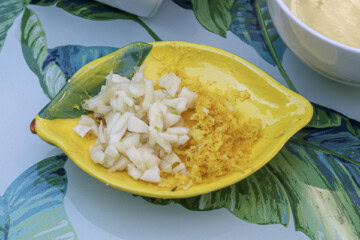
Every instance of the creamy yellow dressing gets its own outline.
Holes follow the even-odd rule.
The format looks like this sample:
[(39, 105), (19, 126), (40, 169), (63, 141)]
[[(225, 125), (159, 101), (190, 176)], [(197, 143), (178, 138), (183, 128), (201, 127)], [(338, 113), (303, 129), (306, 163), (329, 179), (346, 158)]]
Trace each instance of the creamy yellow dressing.
[(307, 25), (327, 37), (351, 47), (360, 48), (360, 0), (287, 0), (286, 2), (293, 13), (302, 21)]

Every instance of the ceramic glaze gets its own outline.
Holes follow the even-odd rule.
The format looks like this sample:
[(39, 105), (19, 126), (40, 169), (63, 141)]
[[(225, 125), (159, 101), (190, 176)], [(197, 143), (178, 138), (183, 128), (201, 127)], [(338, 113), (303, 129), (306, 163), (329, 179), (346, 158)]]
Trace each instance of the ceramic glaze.
[[(311, 105), (306, 99), (284, 87), (258, 68), (245, 60), (222, 50), (203, 45), (183, 42), (157, 42), (148, 44), (139, 42), (131, 44), (108, 55), (89, 63), (81, 68), (72, 76), (72, 80), (40, 113), (36, 118), (36, 132), (42, 139), (59, 147), (84, 171), (103, 182), (121, 190), (144, 196), (163, 198), (183, 198), (195, 196), (223, 188), (240, 181), (255, 172), (269, 162), (283, 146), (286, 141), (309, 122), (313, 113), (313, 109)], [(96, 95), (91, 89), (100, 89), (108, 72), (112, 69), (123, 74), (133, 67), (126, 67), (121, 63), (125, 61), (145, 65), (144, 75), (148, 79), (158, 79), (166, 69), (176, 72), (181, 70), (186, 77), (205, 84), (211, 90), (225, 90), (230, 86), (236, 90), (247, 90), (251, 95), (250, 99), (236, 105), (236, 110), (245, 118), (260, 118), (264, 125), (264, 136), (257, 141), (249, 158), (249, 166), (240, 171), (233, 172), (214, 181), (205, 181), (186, 190), (172, 191), (147, 182), (137, 181), (132, 178), (125, 172), (111, 172), (91, 160), (89, 153), (89, 146), (95, 143), (95, 139), (79, 137), (73, 130), (79, 119), (81, 112), (72, 108), (74, 101), (85, 99), (87, 94)], [(132, 61), (129, 56), (143, 56), (144, 61)], [(84, 92), (78, 90), (77, 86), (84, 86)]]
[[(291, 11), (290, 7), (293, 0), (267, 0), (267, 2), (272, 20), (281, 38), (297, 57), (314, 70), (330, 79), (343, 83), (351, 85), (360, 86), (360, 68), (357, 66), (360, 58), (360, 49), (345, 45), (322, 34), (305, 23)], [(343, 24), (345, 19), (338, 17), (337, 24)], [(336, 27), (329, 23), (327, 27), (335, 29)], [(324, 1), (324, 3), (335, 2), (335, 0)], [(306, 0), (302, 2), (310, 3), (314, 1)], [(340, 11), (340, 4), (336, 11)], [(351, 32), (356, 32), (356, 29)], [(299, 8), (297, 11), (300, 12)]]

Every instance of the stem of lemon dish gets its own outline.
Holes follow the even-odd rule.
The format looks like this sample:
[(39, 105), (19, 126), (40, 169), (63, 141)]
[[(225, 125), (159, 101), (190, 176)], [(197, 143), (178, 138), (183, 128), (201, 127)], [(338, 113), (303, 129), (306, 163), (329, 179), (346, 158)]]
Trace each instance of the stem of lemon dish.
[(141, 25), (149, 34), (155, 41), (162, 41), (160, 37), (155, 34), (155, 32), (153, 32), (151, 28), (144, 23), (141, 19), (137, 18), (135, 18), (134, 21)]
[(262, 15), (260, 4), (260, 0), (255, 0), (255, 8), (257, 16), (260, 26), (265, 42), (266, 45), (275, 63), (279, 71), (283, 77), (287, 84), (290, 89), (296, 92), (298, 92), (295, 87), (290, 78), (283, 67), (272, 44), (269, 34), (267, 30), (265, 22)]

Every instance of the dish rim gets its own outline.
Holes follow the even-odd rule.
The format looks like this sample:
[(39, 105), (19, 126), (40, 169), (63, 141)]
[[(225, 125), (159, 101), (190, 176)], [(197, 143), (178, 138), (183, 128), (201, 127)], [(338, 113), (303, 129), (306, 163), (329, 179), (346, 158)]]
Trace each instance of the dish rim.
[[(163, 42), (150, 42), (151, 45), (155, 46), (169, 45), (189, 47), (205, 51), (208, 51), (219, 54), (232, 59), (232, 61), (238, 61), (251, 71), (258, 75), (270, 85), (279, 91), (289, 93), (302, 101), (305, 111), (301, 120), (297, 122), (295, 127), (286, 133), (284, 139), (279, 142), (278, 146), (275, 146), (268, 154), (268, 158), (258, 166), (248, 168), (247, 172), (236, 178), (231, 178), (224, 183), (218, 184), (214, 184), (212, 187), (205, 190), (191, 191), (186, 190), (182, 191), (173, 191), (162, 192), (146, 191), (146, 189), (137, 190), (132, 187), (128, 187), (115, 182), (110, 181), (102, 175), (96, 174), (97, 172), (88, 168), (79, 160), (69, 158), (80, 168), (85, 172), (96, 179), (117, 189), (142, 196), (169, 199), (176, 199), (193, 197), (215, 191), (229, 186), (235, 184), (251, 175), (266, 165), (279, 152), (289, 139), (310, 122), (313, 114), (313, 106), (308, 100), (299, 94), (287, 88), (278, 82), (273, 78), (255, 65), (238, 56), (221, 49), (205, 45), (180, 41), (167, 41)], [(42, 131), (38, 131), (37, 124), (40, 120), (50, 121), (52, 120), (43, 119), (38, 114), (35, 119), (35, 128), (36, 134), (44, 140), (59, 147), (65, 152), (67, 156), (71, 156), (71, 151), (65, 145), (63, 141), (50, 134), (46, 134), (46, 128), (38, 129)], [(82, 67), (78, 71), (90, 64), (112, 54), (111, 53), (86, 64)]]
[[(295, 22), (312, 35), (332, 45), (345, 51), (354, 53), (360, 55), (360, 49), (346, 45), (337, 41), (327, 37), (324, 35), (313, 29), (307, 25), (296, 16), (289, 8), (285, 3), (284, 0), (275, 0), (283, 11), (284, 11), (289, 18)], [(274, 1), (272, 0), (266, 0), (269, 1)]]

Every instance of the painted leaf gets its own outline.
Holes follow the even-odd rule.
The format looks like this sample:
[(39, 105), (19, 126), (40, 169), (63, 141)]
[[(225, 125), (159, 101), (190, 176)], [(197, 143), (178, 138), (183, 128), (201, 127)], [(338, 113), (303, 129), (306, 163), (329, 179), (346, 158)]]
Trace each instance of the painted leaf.
[(130, 19), (135, 20), (133, 19), (138, 18), (134, 15), (109, 6), (99, 2), (91, 0), (75, 0), (77, 1), (71, 0), (31, 0), (31, 4), (44, 6), (48, 6), (55, 5), (60, 8), (74, 15), (91, 20), (107, 20), (126, 19)]
[(226, 37), (226, 33), (230, 26), (232, 20), (230, 10), (233, 4), (234, 4), (234, 0), (192, 0), (192, 5), (194, 13), (199, 22), (208, 30), (217, 34), (223, 37)]
[(88, 0), (79, 0), (75, 1), (71, 0), (58, 0), (57, 7), (61, 8), (66, 11), (76, 16), (91, 20), (110, 20), (125, 19), (129, 19), (133, 20), (137, 19), (137, 16), (127, 12), (117, 9), (96, 1)]
[(43, 6), (49, 6), (53, 5), (59, 1), (60, 0), (31, 0), (30, 3), (31, 4)]
[[(340, 125), (342, 126), (323, 129), (306, 128), (299, 133), (290, 141), (285, 146), (282, 150), (269, 165), (271, 169), (282, 183), (288, 194), (290, 201), (296, 229), (305, 233), (312, 239), (360, 239), (360, 135), (356, 136), (350, 133), (345, 125)], [(360, 123), (351, 121), (357, 129), (360, 129)]]
[(342, 125), (346, 126), (349, 132), (356, 136), (360, 136), (360, 128), (358, 127), (354, 127), (354, 121), (352, 121), (342, 114), (335, 112), (331, 111), (327, 108), (316, 104), (312, 104), (315, 106), (314, 111), (314, 115), (311, 121), (308, 125), (308, 127), (321, 128), (338, 127)]
[(50, 157), (39, 162), (20, 175), (9, 187), (6, 191), (3, 197), (0, 197), (0, 239), (13, 239), (22, 240), (35, 239), (39, 240), (56, 239), (65, 239), (63, 240), (78, 239), (66, 215), (63, 202), (67, 187), (67, 178), (65, 170), (63, 168), (67, 158), (63, 153), (56, 156)]
[(40, 84), (45, 94), (51, 99), (55, 96), (58, 91), (65, 85), (66, 79), (60, 68), (54, 63), (48, 64), (44, 69), (43, 65), (46, 58), (48, 54), (47, 42), (45, 33), (43, 29), (40, 21), (38, 17), (34, 11), (30, 9), (26, 9), (22, 18), (21, 27), (21, 42), (23, 55), (29, 67), (36, 75), (39, 78)]
[(8, 29), (11, 27), (15, 19), (23, 10), (28, 3), (28, 0), (1, 0), (0, 3), (0, 52), (4, 44)]
[(181, 7), (187, 9), (192, 9), (192, 1), (190, 0), (174, 0), (172, 1)]
[[(119, 48), (107, 47), (87, 47), (76, 45), (66, 45), (68, 46), (63, 46), (48, 50), (48, 55), (44, 63), (43, 68), (52, 63), (53, 62), (58, 65), (64, 74), (67, 79), (71, 77), (76, 71), (86, 64), (96, 59), (106, 55), (113, 52)], [(82, 57), (76, 57), (80, 55)]]
[[(40, 117), (47, 119), (74, 118), (86, 113), (81, 106), (85, 99), (84, 96), (88, 98), (95, 95), (99, 92), (101, 87), (105, 82), (105, 77), (111, 70), (123, 76), (130, 77), (135, 71), (135, 67), (140, 66), (143, 61), (151, 50), (151, 45), (146, 43), (136, 42), (125, 47), (112, 54), (107, 60), (107, 64), (93, 65), (82, 71), (77, 73), (71, 77), (71, 81), (64, 87), (48, 105), (39, 113)], [(73, 108), (76, 104), (80, 109)], [(71, 72), (72, 70), (66, 71)]]
[[(231, 10), (232, 18), (232, 23), (229, 30), (237, 36), (243, 41), (254, 48), (259, 54), (259, 55), (269, 63), (275, 65), (274, 61), (265, 42), (263, 34), (261, 30), (254, 3), (256, 1), (248, 0), (236, 0)], [(271, 20), (267, 5), (265, 0), (260, 0), (261, 13), (265, 23), (270, 39), (280, 61), (281, 61), (284, 53), (287, 47), (279, 37), (273, 24)]]
[(142, 197), (147, 201), (156, 204), (163, 205), (167, 205), (171, 203), (176, 203), (181, 205), (190, 210), (201, 211), (211, 210), (221, 208), (225, 208), (238, 217), (252, 223), (261, 224), (281, 224), (286, 226), (289, 222), (289, 204), (285, 190), (280, 183), (276, 176), (265, 166), (259, 171), (242, 181), (229, 187), (207, 194), (192, 198), (171, 200), (167, 199), (161, 199)]
[(152, 29), (147, 26), (140, 18), (133, 14), (117, 9), (96, 1), (92, 0), (39, 0), (32, 0), (30, 3), (43, 6), (48, 6), (56, 4), (56, 6), (64, 10), (73, 15), (83, 18), (91, 20), (104, 21), (110, 20), (127, 19), (132, 20), (136, 22), (146, 30), (152, 38), (156, 41), (161, 41), (161, 40)]
[[(235, 0), (230, 10), (232, 21), (230, 27), (226, 28), (225, 33), (228, 29), (243, 41), (254, 48), (259, 54), (263, 58), (270, 64), (275, 65), (273, 58), (269, 52), (268, 48), (265, 42), (263, 34), (260, 26), (255, 7), (255, 0)], [(272, 44), (280, 61), (281, 61), (284, 53), (287, 47), (279, 37), (275, 28), (271, 20), (267, 5), (265, 0), (259, 0), (261, 12)], [(172, 0), (180, 6), (186, 9), (190, 9), (194, 7), (189, 0)], [(198, 0), (199, 6), (203, 7), (204, 1)], [(210, 17), (204, 17), (210, 21)], [(210, 9), (212, 15), (214, 10)], [(207, 8), (202, 10), (207, 11)], [(212, 31), (206, 27), (205, 28)], [(196, 15), (195, 8), (194, 10)]]
[(92, 0), (79, 0), (75, 1), (71, 0), (58, 0), (57, 7), (61, 8), (70, 13), (76, 16), (91, 20), (103, 21), (110, 20), (127, 19), (132, 20), (136, 22), (145, 29), (152, 38), (156, 41), (161, 41), (160, 37), (156, 35), (156, 33), (152, 31), (152, 29), (145, 24), (142, 20), (135, 15), (109, 6), (99, 2)]
[(92, 20), (109, 20), (126, 19), (130, 19), (135, 20), (133, 19), (138, 18), (134, 15), (109, 6), (99, 2), (92, 0), (75, 0), (77, 1), (71, 0), (31, 0), (31, 4), (44, 6), (48, 6), (55, 5), (71, 14), (87, 19)]

